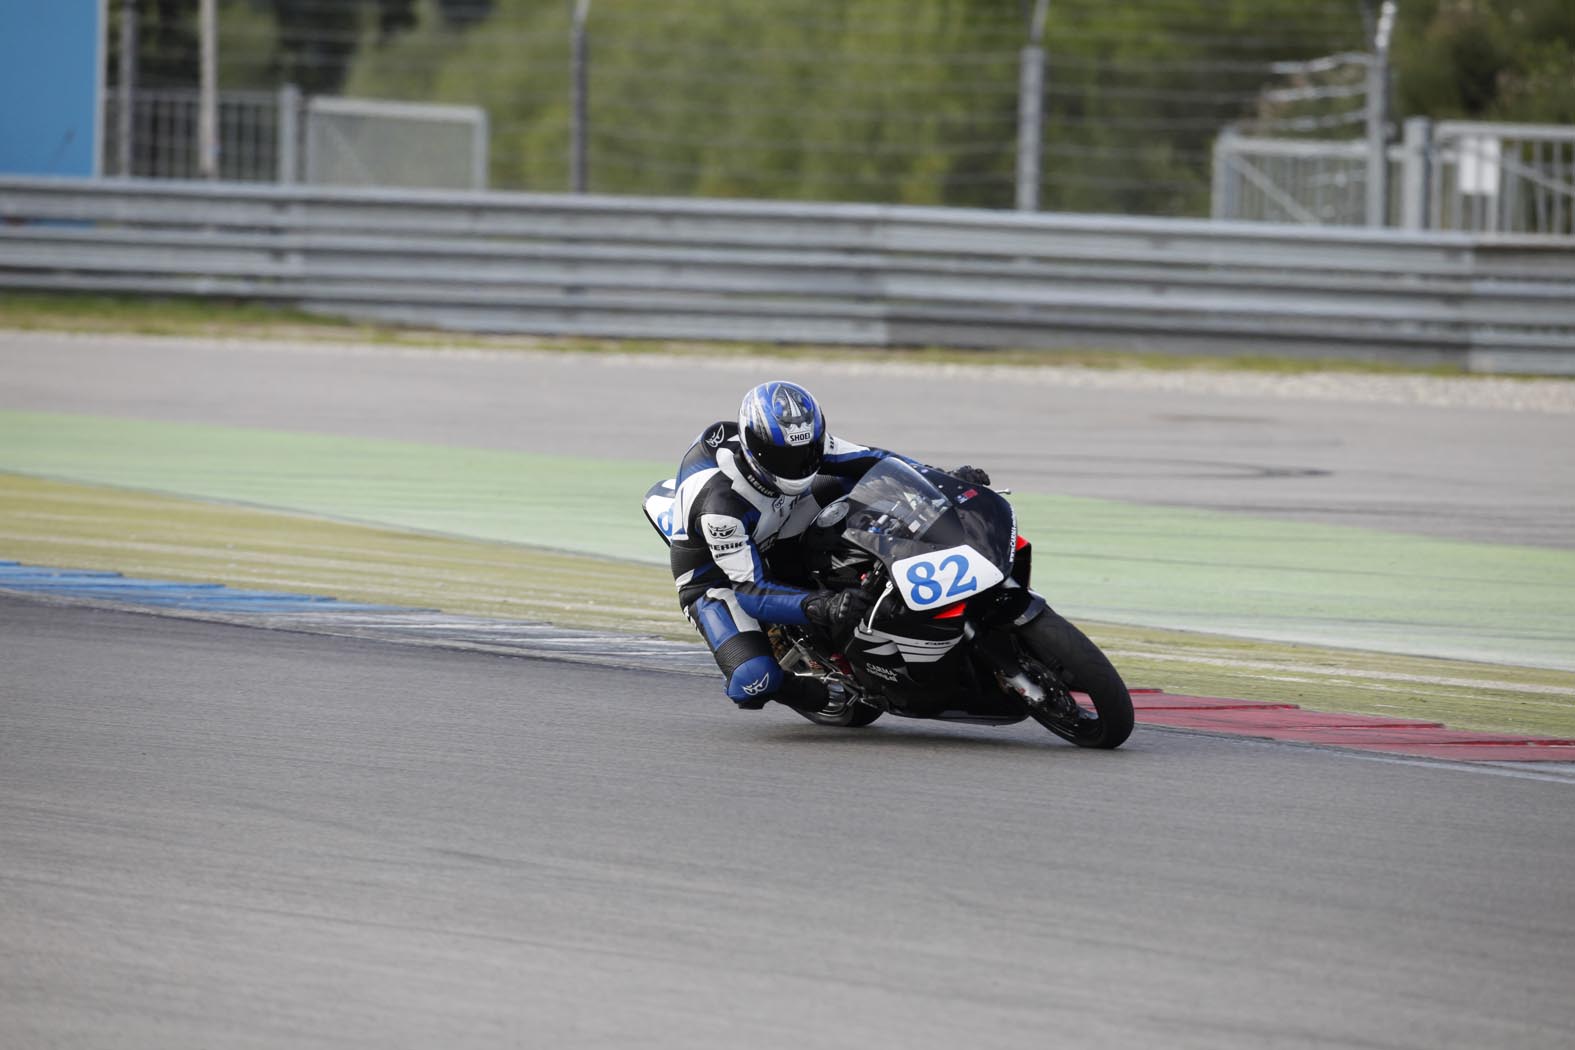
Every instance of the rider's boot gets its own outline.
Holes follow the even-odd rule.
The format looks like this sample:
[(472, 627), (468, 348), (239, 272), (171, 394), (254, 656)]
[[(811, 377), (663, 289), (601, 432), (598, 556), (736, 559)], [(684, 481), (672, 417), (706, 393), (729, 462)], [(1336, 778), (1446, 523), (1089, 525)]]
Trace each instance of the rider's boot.
[(781, 686), (771, 698), (799, 712), (810, 713), (839, 710), (847, 702), (840, 685), (834, 693), (823, 679), (808, 675), (786, 674)]

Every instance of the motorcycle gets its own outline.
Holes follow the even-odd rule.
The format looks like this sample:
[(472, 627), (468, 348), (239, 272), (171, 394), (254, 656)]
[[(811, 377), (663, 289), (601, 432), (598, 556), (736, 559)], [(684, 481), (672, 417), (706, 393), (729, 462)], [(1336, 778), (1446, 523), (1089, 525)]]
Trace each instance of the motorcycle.
[[(1127, 687), (1102, 650), (1030, 588), (1031, 544), (1017, 533), (1016, 513), (1000, 491), (968, 483), (936, 469), (889, 457), (875, 465), (848, 494), (826, 504), (795, 546), (791, 569), (772, 563), (773, 574), (796, 583), (835, 589), (862, 587), (873, 604), (848, 638), (832, 639), (816, 627), (779, 625), (767, 628), (778, 660), (786, 672), (822, 677), (841, 700), (827, 709), (800, 714), (819, 725), (865, 727), (884, 715), (1004, 726), (1031, 718), (1059, 737), (1084, 748), (1113, 749), (1125, 742), (1133, 728), (1133, 709)], [(665, 540), (672, 534), (672, 481), (654, 485), (645, 498), (645, 513)]]

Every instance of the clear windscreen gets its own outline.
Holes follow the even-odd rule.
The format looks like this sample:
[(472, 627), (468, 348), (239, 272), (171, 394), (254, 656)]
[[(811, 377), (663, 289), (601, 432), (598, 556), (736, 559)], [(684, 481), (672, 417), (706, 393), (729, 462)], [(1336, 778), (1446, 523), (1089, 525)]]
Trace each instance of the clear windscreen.
[(913, 466), (895, 457), (880, 461), (857, 483), (847, 497), (848, 513), (841, 523), (843, 540), (890, 562), (926, 551), (968, 545), (994, 564), (1004, 573), (1008, 573), (1015, 555), (1016, 518), (1009, 504), (991, 489), (971, 485), (933, 468)]
[(875, 465), (853, 489), (848, 498), (854, 507), (845, 524), (846, 530), (907, 540), (916, 540), (926, 535), (952, 508), (951, 501), (923, 476), (902, 460), (889, 457)]

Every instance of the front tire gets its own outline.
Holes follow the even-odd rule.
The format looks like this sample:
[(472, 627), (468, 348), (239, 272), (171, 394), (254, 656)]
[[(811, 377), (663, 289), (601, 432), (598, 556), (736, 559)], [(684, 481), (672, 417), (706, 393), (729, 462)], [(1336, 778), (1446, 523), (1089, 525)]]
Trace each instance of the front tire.
[(1044, 691), (1045, 700), (1040, 703), (1024, 701), (1031, 716), (1049, 731), (1081, 747), (1112, 750), (1127, 741), (1135, 722), (1129, 691), (1106, 655), (1075, 626), (1049, 608), (1014, 633), (1025, 673)]

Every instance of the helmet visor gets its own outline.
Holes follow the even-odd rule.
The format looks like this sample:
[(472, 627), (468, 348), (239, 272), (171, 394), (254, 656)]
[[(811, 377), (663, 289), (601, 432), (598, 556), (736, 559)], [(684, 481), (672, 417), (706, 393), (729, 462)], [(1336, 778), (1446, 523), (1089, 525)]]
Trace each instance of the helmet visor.
[(748, 450), (755, 463), (763, 470), (775, 477), (789, 479), (802, 479), (813, 475), (820, 467), (823, 456), (823, 441), (811, 439), (799, 445), (777, 445), (762, 437), (750, 427), (743, 435)]

